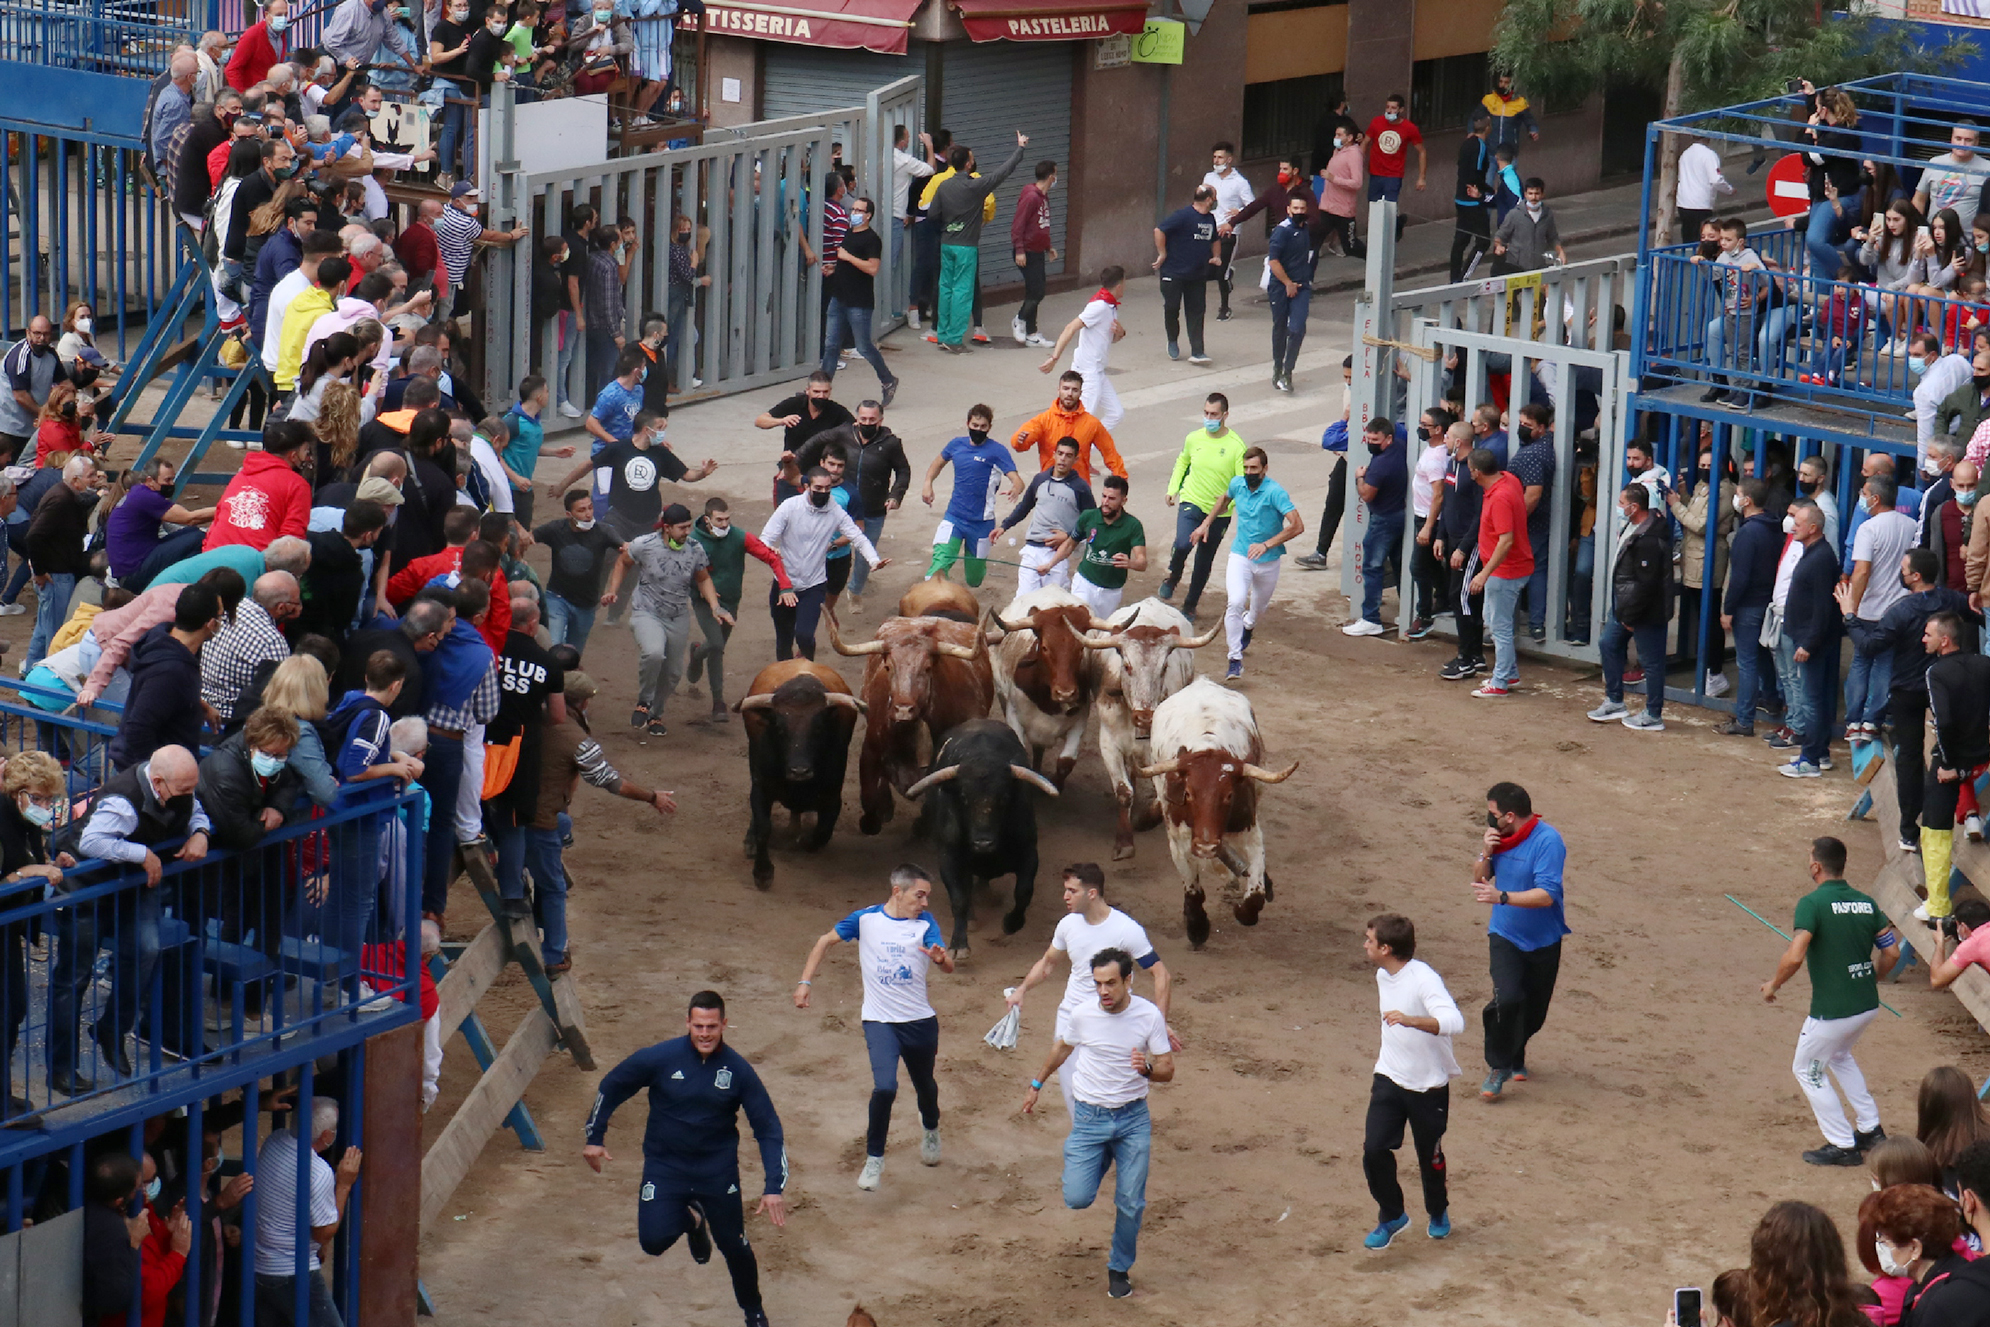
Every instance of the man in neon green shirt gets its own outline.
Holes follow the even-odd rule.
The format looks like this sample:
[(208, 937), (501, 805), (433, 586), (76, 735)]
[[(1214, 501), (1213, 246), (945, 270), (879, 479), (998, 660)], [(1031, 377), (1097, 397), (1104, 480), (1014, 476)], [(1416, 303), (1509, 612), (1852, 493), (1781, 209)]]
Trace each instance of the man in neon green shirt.
[(337, 300), (353, 270), (348, 259), (334, 254), (321, 262), (312, 286), (295, 297), (285, 311), (279, 338), (278, 364), (274, 376), (276, 386), (281, 393), (294, 390), (304, 356), (304, 344), (311, 327), (321, 315), (335, 311)]
[[(1172, 601), (1191, 547), (1191, 536), (1225, 494), (1232, 479), (1242, 476), (1246, 442), (1227, 426), (1228, 400), (1223, 393), (1211, 393), (1205, 400), (1202, 426), (1188, 434), (1169, 481), (1166, 502), (1178, 508), (1177, 524), (1167, 577), (1158, 592), (1162, 599)], [(1211, 537), (1196, 549), (1193, 571), (1182, 611), (1192, 620), (1229, 522), (1227, 516), (1214, 523)]]

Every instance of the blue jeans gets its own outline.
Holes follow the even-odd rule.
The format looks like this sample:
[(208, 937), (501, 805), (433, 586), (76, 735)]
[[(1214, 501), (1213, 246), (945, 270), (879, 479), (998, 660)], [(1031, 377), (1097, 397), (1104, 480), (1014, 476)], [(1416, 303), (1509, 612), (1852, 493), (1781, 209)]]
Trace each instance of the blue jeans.
[(1832, 203), (1828, 201), (1814, 201), (1811, 205), (1805, 232), (1805, 247), (1811, 259), (1811, 275), (1813, 279), (1826, 281), (1835, 279), (1843, 255), (1834, 242), (1839, 220)]
[(69, 573), (49, 573), (46, 585), (37, 587), (38, 600), (35, 627), (25, 655), (30, 668), (47, 655), (49, 643), (60, 630), (65, 620), (69, 601), (73, 597), (78, 577)]
[(458, 170), (457, 152), (465, 133), (467, 107), (452, 96), (444, 102), (440, 139), (438, 147), (438, 171), (452, 174), (468, 174)]
[(570, 403), (569, 377), (579, 337), (572, 312), (561, 312), (548, 322), (549, 356), (553, 362), (552, 378), (556, 405)]
[(1398, 201), (1403, 183), (1403, 177), (1399, 176), (1394, 177), (1376, 176), (1370, 175), (1367, 197), (1370, 202), (1385, 199), (1393, 202)]
[(31, 571), (25, 552), (25, 541), (28, 518), (17, 509), (15, 514), (6, 518), (4, 525), (7, 543), (17, 558), (15, 568), (5, 587), (4, 592), (0, 592), (0, 603), (10, 605), (16, 602), (29, 578)]
[(1759, 638), (1766, 612), (1764, 607), (1737, 608), (1732, 615), (1732, 636), (1735, 643), (1738, 677), (1733, 716), (1738, 724), (1752, 727), (1766, 665), (1773, 672), (1774, 658), (1759, 645)]
[[(852, 553), (853, 563), (846, 589), (852, 595), (861, 595), (867, 584), (871, 569), (867, 560)], [(886, 520), (886, 515), (867, 516), (858, 522), (868, 540), (876, 547)]]
[(570, 644), (579, 652), (583, 652), (596, 615), (596, 607), (578, 605), (549, 590), (545, 594), (548, 633), (551, 645)]
[(1151, 1120), (1146, 1100), (1139, 1099), (1113, 1110), (1074, 1099), (1070, 1104), (1073, 1122), (1064, 1150), (1063, 1197), (1068, 1208), (1087, 1209), (1095, 1199), (1108, 1164), (1115, 1169), (1115, 1218), (1108, 1269), (1126, 1273), (1135, 1261), (1137, 1240), (1145, 1209), (1145, 1187), (1151, 1152)]
[(903, 254), (909, 223), (897, 217), (891, 219), (890, 227), (891, 243), (891, 269), (893, 274), (892, 289), (888, 290), (886, 300), (894, 318), (903, 317), (904, 309), (897, 306), (902, 304), (897, 291), (907, 284), (903, 276)]
[(1802, 665), (1795, 660), (1796, 643), (1785, 633), (1779, 637), (1773, 652), (1776, 670), (1784, 698), (1784, 727), (1807, 740), (1810, 729), (1815, 726), (1812, 698), (1804, 684)]
[[(1828, 668), (1830, 660), (1828, 651), (1816, 655), (1797, 665), (1810, 721), (1809, 728), (1805, 730), (1801, 752), (1802, 758), (1814, 764), (1820, 764), (1828, 755), (1832, 732), (1833, 698), (1828, 687)], [(1883, 715), (1886, 695), (1881, 691), (1881, 711)]]
[(1545, 528), (1538, 531), (1530, 528), (1528, 536), (1535, 567), (1527, 582), (1527, 597), (1530, 633), (1538, 636), (1545, 632), (1546, 622), (1549, 565), (1548, 558), (1549, 531)]
[(1856, 336), (1845, 338), (1845, 345), (1832, 347), (1828, 331), (1819, 334), (1818, 343), (1811, 360), (1811, 373), (1835, 383), (1840, 380), (1848, 361), (1854, 362), (1855, 372), (1860, 349), (1860, 339)]
[[(360, 947), (375, 937), (371, 934), (378, 909), (381, 878), (381, 827), (390, 813), (368, 814), (338, 826), (331, 832), (333, 893), (320, 932), (322, 940), (349, 958), (348, 970), (357, 970)], [(393, 920), (397, 927), (403, 918), (398, 916)], [(378, 785), (362, 784), (356, 787), (366, 788)]]
[(1629, 643), (1635, 639), (1645, 672), (1646, 712), (1656, 717), (1663, 715), (1667, 624), (1661, 621), (1627, 628), (1613, 616), (1605, 626), (1599, 644), (1607, 700), (1621, 703), (1624, 697), (1623, 677), (1627, 667)]
[(534, 881), (534, 911), (542, 936), (542, 959), (548, 965), (565, 962), (568, 940), (566, 918), (568, 883), (564, 870), (560, 830), (529, 828), (525, 832), (525, 861)]
[(1272, 316), (1272, 346), (1274, 374), (1291, 374), (1305, 337), (1312, 291), (1310, 286), (1302, 283), (1296, 295), (1287, 296), (1282, 285), (1274, 280), (1270, 285), (1269, 298)]
[(1366, 621), (1377, 622), (1388, 564), (1399, 559), (1405, 517), (1402, 511), (1377, 515), (1371, 507), (1369, 526), (1362, 539), (1363, 600), (1361, 618)]
[(49, 981), (49, 1064), (56, 1075), (77, 1068), (78, 1014), (94, 975), (95, 956), (100, 946), (113, 952), (112, 989), (108, 1000), (98, 1006), (97, 1031), (102, 1041), (117, 1042), (136, 1025), (159, 958), (159, 923), (163, 906), (159, 888), (150, 888), (104, 898), (56, 913), (53, 939), (59, 941)]
[[(1723, 315), (1713, 318), (1707, 325), (1707, 362), (1714, 375), (1727, 371), (1737, 371), (1743, 374), (1752, 373), (1753, 323), (1752, 312), (1736, 315)], [(1730, 343), (1736, 357), (1733, 363), (1726, 363)]]
[(833, 377), (839, 363), (847, 326), (851, 343), (876, 372), (881, 387), (892, 387), (896, 381), (889, 371), (872, 339), (871, 328), (874, 309), (847, 305), (837, 298), (830, 298), (825, 319), (825, 345), (821, 367), (822, 372)]
[[(265, 1327), (301, 1327), (296, 1315), (297, 1281), (296, 1276), (277, 1276), (258, 1273), (256, 1277), (255, 1321)], [(308, 1272), (308, 1316), (303, 1327), (342, 1327), (342, 1320), (334, 1303), (322, 1270)]]
[(1855, 648), (1845, 684), (1845, 712), (1848, 723), (1879, 723), (1885, 720), (1888, 706), (1893, 663), (1893, 650), (1889, 647), (1874, 655)]
[(1801, 311), (1797, 306), (1786, 304), (1770, 310), (1760, 317), (1757, 346), (1762, 373), (1780, 378), (1786, 375), (1790, 336), (1801, 324)]
[(1595, 550), (1595, 537), (1593, 533), (1577, 541), (1568, 591), (1568, 613), (1569, 625), (1566, 635), (1572, 641), (1588, 642), (1590, 636), (1594, 582)]
[(1518, 678), (1515, 630), (1519, 597), (1527, 582), (1525, 578), (1506, 579), (1494, 575), (1485, 582), (1485, 617), (1493, 639), (1495, 656), (1491, 681), (1494, 686), (1511, 686)]

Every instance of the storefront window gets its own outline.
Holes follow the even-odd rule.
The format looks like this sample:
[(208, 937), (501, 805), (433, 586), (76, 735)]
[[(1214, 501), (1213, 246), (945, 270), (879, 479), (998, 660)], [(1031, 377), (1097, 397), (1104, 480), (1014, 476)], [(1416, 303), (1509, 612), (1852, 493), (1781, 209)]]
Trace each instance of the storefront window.
[(1244, 94), (1242, 152), (1245, 161), (1260, 161), (1292, 156), (1304, 159), (1311, 153), (1316, 122), (1341, 98), (1344, 78), (1340, 72), (1245, 85)]
[(1410, 117), (1424, 133), (1466, 127), (1472, 110), (1492, 87), (1488, 52), (1479, 52), (1415, 62), (1412, 67)]

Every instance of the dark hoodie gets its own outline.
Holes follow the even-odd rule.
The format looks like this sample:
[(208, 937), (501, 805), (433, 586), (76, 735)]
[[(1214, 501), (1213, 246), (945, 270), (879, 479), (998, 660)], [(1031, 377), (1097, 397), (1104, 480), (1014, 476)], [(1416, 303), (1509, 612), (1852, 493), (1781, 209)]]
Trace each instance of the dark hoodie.
[(911, 468), (898, 436), (880, 423), (877, 436), (866, 444), (861, 441), (854, 421), (815, 435), (796, 455), (797, 465), (803, 475), (819, 463), (828, 443), (834, 441), (842, 447), (847, 468), (842, 486), (852, 497), (847, 509), (853, 520), (887, 516), (885, 502), (895, 500), (902, 504), (911, 480)]
[(122, 770), (149, 758), (160, 747), (176, 744), (196, 753), (199, 748), (203, 717), (199, 703), (200, 673), (197, 655), (172, 635), (171, 623), (161, 623), (146, 634), (133, 649), (130, 658), (130, 686), (119, 727), (108, 751), (115, 768)]
[(365, 588), (364, 566), (359, 550), (339, 531), (314, 531), (307, 537), (312, 551), (310, 565), (301, 580), (301, 609), (293, 631), (300, 634), (321, 634), (342, 645), (350, 630)]
[(1743, 609), (1767, 607), (1771, 603), (1776, 575), (1785, 539), (1778, 517), (1765, 512), (1759, 512), (1741, 523), (1733, 535), (1729, 558), (1729, 583), (1724, 596), (1722, 612), (1731, 616)]
[[(1928, 692), (1927, 674), (1936, 657), (1926, 653), (1923, 640), (1927, 619), (1941, 611), (1954, 612), (1978, 630), (1983, 624), (1983, 615), (1969, 607), (1966, 595), (1943, 585), (1923, 591), (1907, 594), (1892, 604), (1878, 621), (1867, 621), (1849, 613), (1843, 622), (1860, 653), (1875, 655), (1890, 649), (1893, 653), (1891, 690), (1925, 698)], [(1964, 649), (1973, 651), (1972, 644), (1964, 641)]]
[(303, 790), (303, 778), (287, 765), (268, 781), (258, 776), (252, 768), (245, 733), (238, 731), (219, 744), (200, 764), (196, 797), (212, 821), (212, 841), (217, 848), (241, 850), (256, 846), (266, 833), (260, 817), (262, 810), (274, 808), (288, 818)]

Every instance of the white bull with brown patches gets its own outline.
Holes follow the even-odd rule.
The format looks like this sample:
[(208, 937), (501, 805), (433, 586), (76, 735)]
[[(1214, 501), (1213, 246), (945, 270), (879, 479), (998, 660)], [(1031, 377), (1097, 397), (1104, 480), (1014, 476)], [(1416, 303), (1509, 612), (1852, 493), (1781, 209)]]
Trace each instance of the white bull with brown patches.
[(1199, 637), (1187, 617), (1161, 599), (1151, 597), (1116, 611), (1110, 619), (1105, 636), (1087, 640), (1097, 678), (1094, 708), (1099, 718), (1099, 751), (1119, 809), (1113, 856), (1118, 861), (1135, 856), (1134, 829), (1149, 829), (1161, 821), (1160, 800), (1141, 797), (1137, 814), (1134, 768), (1145, 759), (1155, 710), (1164, 700), (1187, 687), (1196, 678), (1193, 651), (1211, 643), (1222, 631), (1221, 620)]
[(1151, 740), (1155, 762), (1136, 771), (1157, 781), (1172, 856), (1183, 881), (1185, 926), (1192, 946), (1200, 950), (1210, 933), (1202, 876), (1206, 868), (1217, 866), (1243, 886), (1243, 897), (1233, 903), (1233, 915), (1240, 925), (1255, 926), (1262, 906), (1273, 898), (1257, 811), (1259, 784), (1284, 782), (1297, 768), (1297, 760), (1280, 772), (1264, 768), (1262, 743), (1248, 700), (1204, 676), (1160, 703), (1154, 711)]

